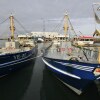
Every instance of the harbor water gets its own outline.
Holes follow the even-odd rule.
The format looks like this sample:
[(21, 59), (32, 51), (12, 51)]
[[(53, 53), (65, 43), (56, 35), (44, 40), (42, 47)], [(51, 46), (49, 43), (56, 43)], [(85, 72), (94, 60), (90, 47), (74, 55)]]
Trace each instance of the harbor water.
[(49, 71), (45, 65), (42, 60), (41, 54), (41, 50), (45, 45), (42, 43), (41, 42), (38, 46), (38, 52), (37, 57), (33, 62), (26, 66), (24, 68), (10, 74), (4, 77), (0, 78), (0, 100), (95, 100), (100, 99), (100, 93), (98, 88), (96, 84), (93, 83), (92, 85), (87, 88), (85, 92), (81, 95), (80, 96), (75, 93), (67, 87), (60, 82), (56, 77), (54, 77), (53, 73)]

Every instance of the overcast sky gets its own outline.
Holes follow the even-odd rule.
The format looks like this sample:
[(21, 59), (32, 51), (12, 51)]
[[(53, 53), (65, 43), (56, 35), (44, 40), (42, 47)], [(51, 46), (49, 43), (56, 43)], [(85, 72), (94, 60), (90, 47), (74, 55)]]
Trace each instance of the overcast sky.
[[(0, 0), (0, 22), (1, 22), (7, 18), (12, 13), (23, 25), (28, 31), (42, 31), (43, 29), (43, 19), (47, 20), (50, 19), (61, 19), (66, 11), (67, 10), (70, 16), (70, 18), (76, 30), (82, 31), (82, 32), (87, 34), (88, 32), (90, 35), (94, 28), (93, 13), (92, 4), (95, 2), (99, 2), (100, 0)], [(44, 22), (46, 23), (46, 31), (48, 31), (47, 24), (48, 26), (48, 22)], [(1, 27), (0, 30), (2, 30)], [(51, 21), (50, 23), (52, 24)], [(49, 30), (50, 32), (50, 29)]]

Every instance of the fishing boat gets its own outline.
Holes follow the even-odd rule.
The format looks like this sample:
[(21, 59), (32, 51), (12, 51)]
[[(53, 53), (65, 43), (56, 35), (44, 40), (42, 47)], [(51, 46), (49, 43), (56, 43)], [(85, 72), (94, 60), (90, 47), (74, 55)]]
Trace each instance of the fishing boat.
[(92, 36), (80, 36), (76, 38), (74, 38), (74, 44), (81, 46), (92, 45), (94, 44), (94, 37)]
[(18, 70), (16, 69), (22, 68), (22, 66), (26, 67), (24, 66), (31, 61), (33, 61), (35, 59), (37, 52), (37, 46), (33, 40), (33, 43), (28, 40), (28, 39), (27, 37), (27, 42), (24, 38), (22, 43), (19, 39), (18, 41), (18, 38), (16, 39), (14, 34), (15, 30), (14, 20), (14, 16), (12, 15), (9, 17), (10, 21), (10, 28), (11, 34), (10, 38), (7, 38), (9, 39), (5, 42), (5, 46), (0, 48), (0, 77), (2, 77), (8, 74), (13, 71)]
[[(100, 47), (92, 48), (94, 47), (88, 47), (90, 46), (83, 48), (82, 46), (78, 47), (80, 46), (73, 46), (71, 41), (66, 41), (65, 53), (65, 57), (63, 56), (62, 58), (63, 52), (59, 53), (57, 51), (57, 53), (53, 51), (51, 55), (50, 54), (48, 55), (46, 51), (46, 55), (44, 54), (42, 58), (43, 61), (49, 70), (53, 72), (54, 76), (56, 76), (58, 80), (59, 80), (68, 87), (72, 90), (79, 95), (83, 93), (91, 83), (92, 83), (96, 80), (100, 80)], [(68, 31), (68, 25), (65, 25), (64, 29)], [(66, 13), (65, 18), (67, 18), (69, 21), (69, 17)], [(51, 51), (49, 50), (47, 51), (49, 51), (48, 53)], [(70, 28), (73, 29), (73, 28), (74, 27)]]

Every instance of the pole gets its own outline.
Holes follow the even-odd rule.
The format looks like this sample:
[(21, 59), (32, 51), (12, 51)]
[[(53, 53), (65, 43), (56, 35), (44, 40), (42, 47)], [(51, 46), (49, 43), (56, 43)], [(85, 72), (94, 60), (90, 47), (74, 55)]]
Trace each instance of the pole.
[(10, 25), (11, 37), (11, 41), (14, 41), (14, 33), (15, 29), (14, 24), (14, 17), (12, 15), (8, 18), (10, 18)]
[(64, 17), (64, 30), (65, 38), (66, 38), (68, 34), (67, 35), (68, 31), (68, 27), (69, 29), (68, 22), (68, 17), (67, 12)]

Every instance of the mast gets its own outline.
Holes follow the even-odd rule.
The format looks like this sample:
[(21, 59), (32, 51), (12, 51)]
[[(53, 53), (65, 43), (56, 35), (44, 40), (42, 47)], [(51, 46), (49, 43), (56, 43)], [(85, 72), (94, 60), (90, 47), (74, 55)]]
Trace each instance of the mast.
[[(66, 13), (64, 17), (64, 23), (65, 21), (64, 26), (64, 30), (65, 36), (66, 38), (68, 34), (67, 34), (70, 26), (71, 28), (71, 29), (74, 33), (77, 38), (77, 35), (75, 31), (71, 22), (67, 13)], [(68, 24), (69, 22), (69, 26)]]
[(67, 34), (69, 26), (68, 25), (68, 15), (69, 14), (65, 13), (64, 20), (64, 30), (65, 38), (66, 38), (68, 34)]
[(14, 22), (14, 17), (12, 15), (8, 18), (10, 19), (10, 25), (11, 37), (11, 41), (14, 41), (14, 33), (15, 29)]

